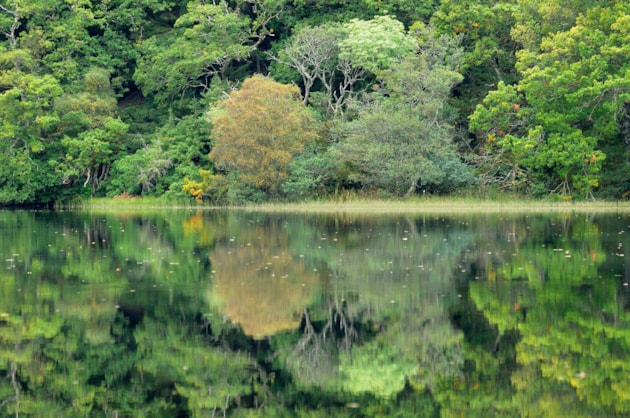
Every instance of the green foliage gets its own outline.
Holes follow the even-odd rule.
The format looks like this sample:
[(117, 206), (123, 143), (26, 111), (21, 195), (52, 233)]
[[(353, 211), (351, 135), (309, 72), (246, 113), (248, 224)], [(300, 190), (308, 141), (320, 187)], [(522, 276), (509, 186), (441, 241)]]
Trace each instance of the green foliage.
[(104, 121), (102, 128), (97, 128), (80, 133), (74, 138), (66, 136), (61, 140), (61, 144), (66, 150), (65, 162), (62, 166), (64, 181), (69, 182), (76, 178), (84, 178), (83, 187), (90, 187), (92, 196), (102, 186), (107, 178), (111, 166), (122, 145), (122, 137), (129, 127), (119, 119), (110, 118)]
[(555, 1), (527, 0), (521, 0), (518, 2), (519, 8), (515, 9), (514, 16), (515, 20), (512, 32), (513, 38), (522, 45), (526, 50), (537, 51), (543, 38), (558, 32), (564, 32), (574, 25), (577, 17), (591, 9), (601, 6), (601, 3), (595, 0), (577, 1), (569, 0)]
[(625, 111), (624, 102), (628, 89), (624, 67), (617, 67), (618, 55), (624, 48), (619, 42), (627, 36), (627, 29), (622, 22), (627, 21), (627, 12), (620, 6), (608, 8), (594, 8), (579, 16), (571, 29), (550, 35), (541, 41), (539, 50), (522, 50), (518, 55), (517, 68), (523, 76), (515, 88), (500, 84), (496, 93), (491, 93), (471, 117), (471, 130), (482, 129), (484, 139), (509, 152), (507, 164), (513, 168), (509, 177), (512, 184), (520, 184), (517, 178), (518, 164), (525, 170), (524, 177), (528, 177), (546, 191), (568, 197), (589, 197), (599, 184), (599, 175), (606, 155), (598, 147), (602, 143), (620, 140), (620, 120)]
[(425, 121), (406, 112), (406, 107), (393, 106), (386, 103), (372, 107), (360, 114), (358, 119), (348, 126), (348, 135), (338, 148), (341, 155), (356, 171), (356, 180), (367, 186), (387, 190), (399, 196), (415, 193), (417, 186), (438, 185), (446, 174), (439, 169), (439, 156), (444, 150), (448, 151), (443, 138), (437, 136), (427, 126)]
[(0, 204), (43, 202), (53, 200), (47, 190), (58, 185), (60, 181), (48, 163), (48, 159), (56, 157), (57, 152), (56, 145), (53, 140), (59, 117), (53, 108), (53, 101), (62, 91), (58, 81), (50, 75), (39, 76), (33, 73), (20, 71), (15, 69), (0, 70)]
[(416, 366), (413, 361), (401, 362), (398, 353), (389, 351), (388, 346), (384, 347), (376, 343), (369, 343), (344, 354), (340, 356), (339, 372), (343, 378), (343, 389), (353, 393), (372, 393), (379, 397), (391, 398), (403, 390), (407, 377), (416, 373)]
[(207, 92), (213, 77), (228, 78), (232, 69), (241, 62), (247, 60), (269, 33), (266, 27), (274, 12), (272, 2), (261, 2), (260, 9), (256, 8), (253, 17), (248, 16), (238, 9), (234, 9), (224, 1), (209, 4), (202, 2), (190, 2), (187, 6), (187, 11), (178, 18), (172, 31), (149, 38), (141, 46), (141, 55), (134, 79), (145, 95), (154, 95), (159, 104), (170, 106), (177, 105), (177, 99)]
[(286, 195), (289, 200), (300, 200), (315, 196), (321, 192), (327, 194), (335, 190), (338, 186), (340, 181), (340, 174), (342, 170), (342, 163), (334, 157), (334, 151), (324, 148), (322, 144), (318, 144), (295, 158), (289, 167), (288, 178), (286, 182), (281, 186), (282, 192)]
[(147, 194), (154, 190), (160, 180), (173, 165), (172, 160), (165, 156), (160, 143), (158, 142), (152, 146), (147, 146), (133, 154), (123, 157), (115, 161), (112, 166), (111, 177), (108, 186), (108, 195), (115, 196), (121, 194), (127, 194), (136, 195)]
[[(519, 44), (512, 39), (512, 31), (515, 21), (514, 14), (521, 9), (517, 2), (509, 0), (473, 0), (461, 1), (445, 0), (440, 2), (439, 8), (432, 16), (430, 22), (438, 32), (445, 35), (462, 37), (462, 46), (465, 52), (459, 69), (465, 80), (455, 90), (455, 101), (463, 116), (470, 114), (487, 93), (501, 81), (510, 84), (518, 79), (518, 75), (514, 68), (515, 60), (515, 53), (519, 48)], [(465, 121), (460, 122), (465, 126)]]
[(340, 53), (340, 58), (351, 62), (353, 66), (361, 67), (375, 74), (392, 67), (403, 57), (412, 53), (417, 49), (417, 43), (414, 38), (405, 33), (405, 29), (402, 23), (389, 16), (378, 16), (368, 21), (354, 19), (342, 26), (347, 33), (346, 37), (339, 43)]
[[(320, 124), (323, 143), (315, 153), (285, 163), (287, 174), (272, 192), (233, 174), (223, 177), (231, 186), (233, 201), (305, 198), (335, 193), (344, 188), (353, 193), (369, 184), (370, 194), (403, 195), (412, 188), (414, 162), (402, 163), (400, 172), (379, 166), (380, 154), (396, 159), (409, 152), (426, 156), (430, 162), (418, 160), (418, 170), (428, 181), (417, 183), (431, 192), (449, 193), (476, 180), (465, 162), (474, 164), (481, 188), (560, 198), (626, 198), (628, 193), (630, 120), (628, 72), (628, 6), (623, 2), (539, 0), (253, 0), (217, 1), (149, 0), (65, 1), (7, 0), (0, 4), (0, 201), (2, 205), (43, 204), (82, 196), (129, 193), (181, 198), (185, 179), (200, 181), (199, 170), (216, 170), (207, 157), (213, 147), (209, 125), (201, 115), (236, 90), (239, 83), (257, 74), (267, 74), (285, 84), (296, 84), (303, 90), (302, 100)], [(404, 130), (417, 130), (429, 143), (448, 142), (444, 156), (428, 156), (427, 151), (405, 148), (405, 134), (379, 151), (373, 146), (367, 162), (343, 153), (343, 133), (352, 131), (354, 146), (375, 141), (362, 133), (358, 125), (383, 124), (387, 111)], [(412, 103), (421, 120), (437, 118), (439, 127), (407, 122), (403, 106)], [(117, 118), (127, 126), (125, 133), (110, 133), (103, 124)], [(353, 129), (338, 129), (348, 121)], [(383, 168), (383, 181), (376, 181)]]
[(458, 65), (458, 41), (446, 36), (435, 37), (428, 30), (419, 54), (404, 58), (390, 69), (381, 72), (385, 90), (390, 97), (372, 99), (375, 103), (369, 103), (360, 108), (357, 119), (347, 124), (347, 135), (337, 149), (343, 159), (356, 171), (355, 178), (366, 186), (379, 188), (400, 196), (414, 194), (417, 187), (437, 191), (448, 191), (452, 188), (470, 181), (472, 177), (457, 156), (453, 143), (453, 130), (450, 124), (447, 101), (450, 91), (463, 77), (453, 69)]

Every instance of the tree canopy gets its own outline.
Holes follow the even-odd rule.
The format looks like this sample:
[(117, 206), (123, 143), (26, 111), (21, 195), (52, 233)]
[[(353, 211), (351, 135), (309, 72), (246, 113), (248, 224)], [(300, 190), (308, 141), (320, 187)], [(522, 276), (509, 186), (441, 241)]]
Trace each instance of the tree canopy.
[(283, 85), (263, 76), (254, 76), (244, 81), (240, 90), (232, 92), (229, 98), (218, 104), (211, 115), (214, 145), (209, 157), (217, 168), (235, 172), (242, 183), (267, 191), (273, 195), (277, 194), (281, 185), (288, 177), (287, 167), (296, 155), (303, 151), (306, 144), (316, 139), (313, 119), (302, 104), (298, 87)]
[[(540, 197), (625, 199), (630, 192), (630, 106), (628, 72), (629, 6), (623, 2), (553, 0), (413, 1), (332, 1), (248, 0), (206, 2), (181, 0), (128, 2), (123, 0), (81, 2), (8, 0), (0, 4), (0, 205), (50, 204), (83, 196), (147, 195), (186, 198), (210, 199), (216, 203), (240, 203), (265, 199), (296, 200), (337, 193), (342, 189), (355, 193), (416, 194), (423, 192), (447, 194), (465, 187), (468, 193), (511, 192)], [(248, 81), (262, 77), (299, 91), (304, 109), (316, 123), (317, 141), (303, 141), (304, 149), (287, 147), (280, 141), (266, 145), (267, 173), (251, 171), (258, 161), (256, 154), (228, 150), (221, 144), (223, 119), (209, 123), (206, 115), (225, 106), (224, 99), (244, 90)], [(266, 107), (251, 108), (237, 119), (256, 112), (280, 125), (293, 126), (293, 112), (273, 113)], [(399, 167), (383, 163), (403, 158)], [(242, 156), (238, 163), (220, 155)]]

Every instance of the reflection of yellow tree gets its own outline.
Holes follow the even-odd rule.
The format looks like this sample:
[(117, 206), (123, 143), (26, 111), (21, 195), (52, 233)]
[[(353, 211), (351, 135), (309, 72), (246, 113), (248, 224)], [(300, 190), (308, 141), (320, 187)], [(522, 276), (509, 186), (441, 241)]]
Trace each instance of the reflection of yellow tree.
[(234, 323), (240, 324), (245, 334), (258, 338), (262, 338), (279, 332), (298, 328), (302, 312), (314, 295), (317, 287), (318, 276), (315, 272), (307, 271), (302, 259), (295, 259), (287, 251), (286, 238), (273, 228), (265, 228), (264, 233), (255, 228), (245, 237), (239, 237), (242, 243), (231, 240), (228, 245), (220, 246), (211, 254), (211, 261), (214, 269), (213, 290), (210, 300)]
[(208, 227), (207, 223), (207, 219), (204, 219), (203, 212), (198, 212), (192, 215), (188, 218), (185, 218), (182, 225), (184, 237), (196, 237), (199, 246), (204, 246), (211, 245), (214, 239), (214, 228)]

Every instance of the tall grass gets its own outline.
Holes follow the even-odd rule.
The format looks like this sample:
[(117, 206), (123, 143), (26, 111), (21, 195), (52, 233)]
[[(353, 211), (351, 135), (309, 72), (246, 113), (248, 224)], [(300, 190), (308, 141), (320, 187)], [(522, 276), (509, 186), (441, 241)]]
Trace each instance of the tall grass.
[(93, 211), (106, 211), (129, 210), (144, 210), (187, 209), (196, 208), (201, 206), (191, 199), (176, 199), (160, 197), (134, 197), (121, 199), (115, 198), (91, 198), (78, 200), (61, 205), (57, 208), (62, 209)]
[(141, 211), (164, 210), (203, 210), (224, 209), (272, 212), (313, 212), (398, 213), (464, 213), (468, 212), (487, 213), (519, 212), (523, 213), (566, 212), (595, 212), (630, 213), (630, 201), (568, 201), (534, 200), (506, 196), (491, 200), (468, 197), (418, 197), (402, 200), (383, 199), (364, 197), (356, 195), (346, 195), (333, 198), (311, 201), (287, 203), (268, 203), (237, 206), (211, 206), (207, 204), (199, 204), (191, 199), (174, 200), (161, 197), (157, 198), (148, 197), (124, 199), (96, 198), (77, 201), (62, 208), (95, 212), (108, 211)]
[(548, 212), (630, 212), (630, 202), (611, 202), (597, 201), (593, 202), (551, 201), (520, 199), (506, 199), (488, 200), (472, 198), (440, 197), (425, 197), (402, 200), (357, 199), (338, 201), (320, 201), (297, 203), (276, 204), (272, 203), (248, 206), (244, 208), (248, 210), (269, 211), (316, 212), (352, 212), (365, 213), (372, 212), (395, 213), (455, 213), (478, 212), (487, 213), (520, 212), (524, 213), (535, 212), (539, 213)]

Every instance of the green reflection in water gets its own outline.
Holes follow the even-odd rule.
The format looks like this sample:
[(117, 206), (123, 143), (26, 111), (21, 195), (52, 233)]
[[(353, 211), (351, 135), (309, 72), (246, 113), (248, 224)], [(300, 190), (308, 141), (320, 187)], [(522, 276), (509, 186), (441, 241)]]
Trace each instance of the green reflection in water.
[(387, 416), (624, 416), (630, 413), (630, 380), (626, 358), (630, 352), (629, 306), (630, 254), (630, 217), (608, 215), (460, 216), (451, 218), (434, 216), (276, 215), (259, 213), (174, 211), (148, 215), (0, 212), (0, 255), (4, 265), (0, 273), (0, 375), (0, 414), (10, 416)]

